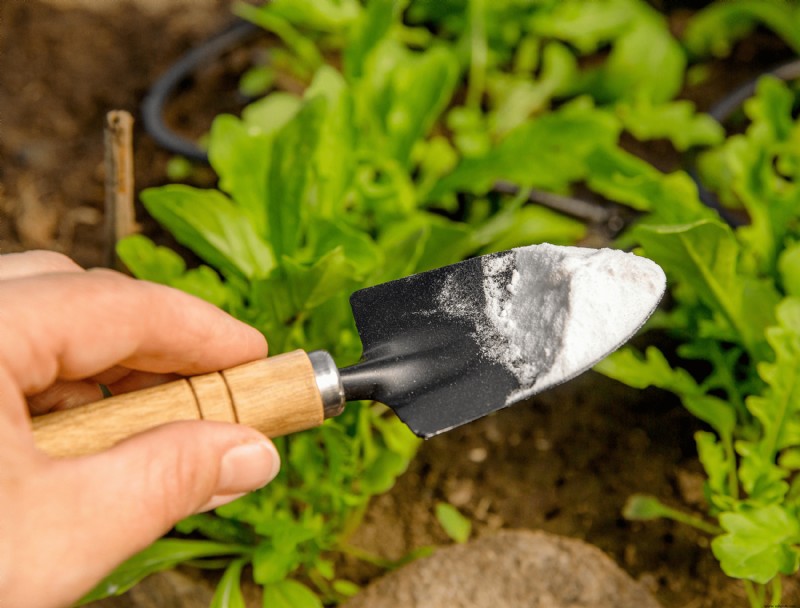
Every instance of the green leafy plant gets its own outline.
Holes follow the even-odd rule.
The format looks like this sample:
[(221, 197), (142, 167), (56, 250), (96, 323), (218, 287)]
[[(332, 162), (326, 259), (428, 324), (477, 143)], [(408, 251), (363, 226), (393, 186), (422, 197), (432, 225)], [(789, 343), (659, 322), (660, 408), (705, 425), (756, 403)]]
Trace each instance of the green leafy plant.
[[(660, 223), (659, 218), (648, 218), (627, 237), (640, 245), (644, 254), (663, 265), (672, 286), (673, 307), (653, 322), (678, 340), (677, 361), (671, 362), (653, 345), (642, 354), (628, 347), (601, 363), (597, 369), (634, 387), (655, 386), (677, 394), (686, 408), (709, 427), (695, 435), (699, 457), (707, 475), (705, 493), (713, 523), (663, 506), (653, 497), (633, 496), (625, 511), (631, 519), (673, 518), (713, 534), (711, 548), (727, 575), (744, 580), (751, 606), (764, 606), (768, 586), (772, 590), (769, 603), (780, 604), (782, 575), (793, 575), (800, 567), (800, 377), (800, 299), (796, 281), (800, 273), (797, 241), (800, 236), (800, 174), (796, 160), (800, 123), (791, 117), (795, 97), (787, 85), (769, 77), (760, 81), (757, 96), (747, 102), (744, 109), (751, 122), (745, 133), (731, 137), (703, 157), (707, 181), (716, 185), (723, 199), (746, 208), (750, 222), (736, 230), (714, 217), (685, 218), (681, 223)], [(692, 360), (706, 361), (710, 371), (698, 377), (682, 367)]]
[[(347, 301), (353, 290), (484, 253), (542, 241), (568, 245), (585, 235), (585, 225), (526, 202), (531, 188), (567, 194), (580, 183), (599, 195), (648, 214), (631, 238), (661, 243), (666, 255), (695, 255), (674, 225), (688, 223), (727, 253), (719, 259), (710, 293), (726, 297), (723, 317), (711, 315), (703, 327), (745, 331), (739, 354), (768, 357), (771, 345), (757, 333), (777, 318), (766, 313), (760, 326), (747, 329), (746, 291), (729, 272), (737, 240), (698, 200), (694, 184), (685, 173), (664, 174), (618, 146), (624, 130), (640, 140), (667, 139), (679, 150), (722, 142), (722, 128), (687, 101), (674, 101), (685, 77), (687, 57), (662, 16), (641, 0), (568, 1), (484, 0), (332, 2), (276, 0), (261, 7), (238, 5), (238, 14), (266, 28), (280, 40), (268, 65), (255, 66), (241, 82), (245, 91), (267, 93), (237, 116), (223, 115), (216, 118), (207, 139), (210, 162), (219, 179), (217, 190), (174, 184), (141, 193), (146, 210), (203, 262), (189, 269), (180, 255), (139, 235), (119, 243), (119, 255), (136, 276), (179, 288), (210, 301), (261, 330), (268, 337), (272, 354), (299, 348), (329, 350), (341, 366), (357, 361), (361, 350)], [(220, 606), (241, 606), (240, 579), (245, 568), (264, 589), (264, 606), (316, 606), (336, 603), (357, 591), (352, 582), (338, 578), (331, 555), (341, 551), (386, 567), (391, 565), (347, 544), (373, 495), (388, 491), (414, 455), (419, 442), (379, 404), (359, 403), (321, 428), (276, 441), (285, 463), (278, 479), (265, 489), (216, 510), (181, 521), (175, 533), (210, 539), (167, 538), (120, 566), (85, 599), (120, 593), (148, 574), (183, 563), (225, 570), (213, 601)], [(466, 541), (470, 527), (456, 511), (440, 504), (436, 515), (453, 539)], [(697, 387), (693, 378), (651, 354), (679, 387)], [(301, 95), (278, 89), (279, 73), (300, 84)], [(694, 400), (713, 410), (716, 398), (704, 384)], [(520, 190), (516, 197), (495, 192), (496, 181), (507, 180)], [(711, 159), (707, 164), (719, 173), (727, 164)], [(756, 241), (779, 229), (751, 233)], [(719, 346), (719, 358), (734, 357)], [(695, 294), (692, 305), (708, 305)], [(682, 316), (668, 317), (675, 328)], [(773, 311), (778, 296), (766, 302)]]

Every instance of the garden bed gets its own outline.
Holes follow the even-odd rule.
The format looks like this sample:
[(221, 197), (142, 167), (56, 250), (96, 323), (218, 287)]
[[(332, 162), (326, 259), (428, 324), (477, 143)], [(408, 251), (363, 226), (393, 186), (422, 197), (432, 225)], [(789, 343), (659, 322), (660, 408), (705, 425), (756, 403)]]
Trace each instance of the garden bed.
[[(620, 515), (626, 498), (633, 493), (655, 494), (668, 504), (692, 512), (701, 512), (703, 478), (692, 438), (700, 424), (673, 398), (659, 391), (637, 392), (591, 372), (541, 397), (426, 442), (408, 471), (388, 494), (375, 498), (352, 544), (394, 560), (421, 546), (449, 542), (434, 516), (434, 505), (443, 499), (473, 520), (476, 534), (505, 527), (539, 529), (587, 540), (605, 551), (633, 576), (646, 584), (665, 607), (745, 605), (742, 585), (724, 576), (708, 548), (708, 538), (691, 528), (668, 522), (631, 523)], [(57, 248), (87, 266), (103, 264), (103, 229), (102, 118), (108, 109), (127, 109), (135, 113), (149, 85), (178, 55), (226, 22), (226, 10), (186, 11), (156, 18), (125, 4), (112, 13), (62, 11), (42, 2), (11, 2), (0, 7), (0, 115), (4, 120), (0, 151), (0, 252), (36, 247)], [(218, 65), (207, 67), (169, 112), (184, 133), (195, 136), (205, 132), (216, 114), (237, 109), (236, 70), (246, 67), (247, 59), (234, 54)], [(714, 67), (714, 76), (702, 86), (686, 92), (703, 110), (731, 88), (788, 55), (784, 45), (761, 33), (739, 47), (734, 57)], [(164, 182), (169, 154), (159, 149), (137, 128), (135, 145), (136, 189)], [(629, 142), (635, 151), (662, 169), (675, 169), (681, 160), (668, 146)], [(348, 558), (343, 574), (363, 584), (380, 574), (380, 570)], [(149, 221), (144, 231), (160, 242), (172, 242)], [(789, 581), (783, 598), (789, 605), (800, 597)], [(673, 21), (680, 28), (680, 14)]]

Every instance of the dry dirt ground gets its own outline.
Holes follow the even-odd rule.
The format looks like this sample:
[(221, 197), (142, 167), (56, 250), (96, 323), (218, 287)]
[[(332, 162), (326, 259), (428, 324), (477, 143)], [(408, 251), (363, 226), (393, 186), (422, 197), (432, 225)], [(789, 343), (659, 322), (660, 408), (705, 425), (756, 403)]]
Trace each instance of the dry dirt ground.
[[(526, 405), (516, 407), (427, 442), (412, 466), (390, 493), (376, 499), (353, 542), (389, 557), (399, 557), (412, 548), (448, 541), (432, 515), (434, 502), (446, 499), (475, 521), (476, 534), (501, 528), (530, 528), (584, 539), (598, 546), (653, 591), (666, 608), (745, 606), (743, 590), (721, 573), (708, 548), (708, 538), (687, 528), (664, 522), (630, 523), (620, 516), (625, 499), (633, 492), (653, 493), (675, 507), (702, 512), (702, 479), (692, 443), (696, 422), (672, 400), (657, 392), (633, 392), (596, 375), (589, 374)], [(154, 10), (158, 3), (104, 2), (102, 10), (78, 0), (4, 0), (0, 5), (0, 252), (42, 247), (64, 251), (86, 266), (103, 264), (103, 116), (110, 109), (126, 109), (135, 114), (150, 83), (183, 52), (229, 22), (226, 1)], [(173, 113), (180, 126), (189, 132), (202, 133), (215, 113), (237, 104), (231, 88), (230, 63), (242, 62), (235, 58), (222, 67), (209, 66), (197, 83), (196, 95), (186, 97)], [(761, 52), (759, 62), (769, 66), (785, 49), (772, 43), (743, 49), (716, 80), (693, 93), (704, 104), (755, 70), (752, 58)], [(163, 183), (168, 156), (137, 127), (134, 141), (137, 188)], [(364, 583), (380, 572), (360, 564), (346, 563), (347, 573)], [(674, 165), (655, 147), (642, 150), (663, 166)], [(787, 603), (800, 602), (796, 589), (787, 584)]]

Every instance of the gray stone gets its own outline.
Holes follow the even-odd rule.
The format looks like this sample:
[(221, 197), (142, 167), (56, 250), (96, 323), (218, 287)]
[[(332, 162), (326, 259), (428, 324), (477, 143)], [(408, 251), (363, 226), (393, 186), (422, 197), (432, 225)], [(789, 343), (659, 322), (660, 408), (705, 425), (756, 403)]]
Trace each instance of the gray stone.
[(529, 608), (659, 608), (659, 604), (644, 586), (636, 582), (599, 549), (579, 540), (544, 533), (520, 530), (500, 532), (465, 544), (446, 547), (429, 556), (382, 577), (344, 604), (342, 608)]

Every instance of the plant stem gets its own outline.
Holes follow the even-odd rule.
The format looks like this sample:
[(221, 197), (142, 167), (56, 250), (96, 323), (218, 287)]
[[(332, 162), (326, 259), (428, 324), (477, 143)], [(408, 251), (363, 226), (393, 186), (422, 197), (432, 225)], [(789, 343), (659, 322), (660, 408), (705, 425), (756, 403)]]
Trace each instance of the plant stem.
[(782, 581), (780, 575), (776, 575), (772, 580), (772, 586), (771, 605), (776, 606), (781, 605), (782, 597)]
[(752, 582), (748, 580), (743, 580), (743, 583), (748, 599), (751, 608), (763, 608), (763, 603), (759, 599)]
[(418, 558), (430, 555), (433, 551), (435, 547), (426, 546), (410, 551), (409, 553), (397, 560), (392, 560), (386, 559), (354, 546), (342, 544), (337, 549), (345, 554), (365, 562), (382, 568), (388, 570), (393, 570), (413, 561)]
[(722, 438), (725, 452), (728, 462), (728, 490), (731, 497), (738, 500), (739, 494), (739, 485), (738, 480), (736, 455), (733, 444), (732, 438), (729, 434)]
[(699, 517), (685, 513), (662, 504), (660, 516), (689, 525), (712, 535), (718, 535), (722, 533), (722, 529), (715, 525), (707, 522)]
[(485, 87), (486, 73), (488, 52), (485, 27), (486, 7), (485, 0), (470, 0), (469, 4), (470, 38), (470, 59), (469, 80), (466, 101), (466, 106), (479, 111)]

